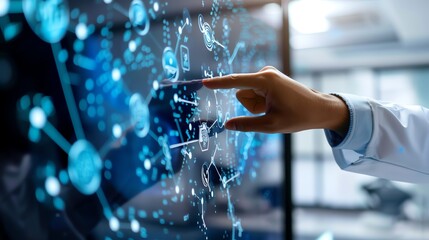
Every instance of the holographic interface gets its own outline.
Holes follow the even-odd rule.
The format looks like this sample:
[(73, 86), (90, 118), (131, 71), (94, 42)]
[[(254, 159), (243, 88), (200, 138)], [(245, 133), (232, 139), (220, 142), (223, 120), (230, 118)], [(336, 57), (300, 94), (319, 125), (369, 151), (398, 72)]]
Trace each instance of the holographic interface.
[[(266, 239), (260, 235), (253, 236), (241, 214), (252, 196), (249, 192), (261, 183), (261, 175), (267, 175), (265, 165), (270, 162), (281, 160), (281, 136), (228, 131), (223, 127), (230, 117), (249, 114), (235, 99), (235, 90), (207, 90), (196, 79), (209, 78), (241, 72), (257, 71), (267, 65), (279, 66), (278, 32), (261, 21), (239, 0), (197, 0), (187, 1), (135, 0), (125, 1), (105, 0), (83, 1), (55, 0), (22, 0), (22, 6), (15, 1), (4, 0), (0, 5), (1, 44), (7, 47), (26, 31), (38, 38), (47, 56), (52, 57), (51, 71), (46, 71), (45, 89), (57, 87), (52, 92), (41, 89), (21, 93), (15, 104), (21, 130), (38, 159), (34, 167), (34, 185), (33, 195), (39, 204), (54, 211), (67, 213), (67, 219), (82, 236), (97, 239)], [(276, 198), (265, 191), (265, 199)], [(25, 22), (15, 19), (21, 13)]]

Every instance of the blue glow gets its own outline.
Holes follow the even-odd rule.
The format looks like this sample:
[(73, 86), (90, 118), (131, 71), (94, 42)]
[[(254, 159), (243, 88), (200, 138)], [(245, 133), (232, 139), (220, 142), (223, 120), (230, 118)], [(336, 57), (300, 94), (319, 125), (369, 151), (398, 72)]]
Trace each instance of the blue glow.
[(151, 161), (148, 159), (147, 158), (144, 162), (144, 166), (146, 170), (150, 170), (151, 168)]
[(146, 9), (142, 1), (140, 0), (133, 0), (131, 3), (129, 10), (129, 18), (134, 28), (138, 34), (142, 36), (146, 35), (149, 31), (150, 25), (149, 17), (147, 13)]
[(46, 115), (42, 108), (38, 107), (34, 107), (30, 112), (29, 115), (29, 119), (32, 126), (38, 129), (40, 129), (44, 127), (46, 123), (47, 120)]
[(162, 64), (164, 71), (166, 79), (167, 79), (173, 82), (177, 81), (179, 76), (179, 71), (178, 62), (176, 57), (173, 51), (170, 47), (168, 47), (164, 49), (164, 50), (162, 58)]
[(63, 170), (64, 171), (60, 171), (59, 175), (59, 179), (62, 184), (68, 184), (69, 180), (69, 178), (67, 172)]
[(41, 188), (37, 188), (35, 192), (36, 199), (40, 202), (44, 202), (46, 198), (46, 194), (45, 193)]
[(59, 197), (55, 197), (53, 201), (54, 203), (54, 207), (58, 210), (64, 210), (65, 206), (65, 205), (64, 201), (60, 198)]
[(26, 95), (22, 97), (20, 101), (20, 105), (22, 110), (25, 110), (29, 108), (31, 103), (30, 97), (27, 95)]
[(78, 25), (77, 23), (75, 30), (77, 38), (81, 40), (85, 40), (88, 36), (88, 28), (85, 23), (79, 23)]
[(43, 40), (49, 43), (55, 43), (60, 41), (64, 36), (67, 30), (69, 23), (69, 11), (68, 4), (66, 0), (25, 0), (22, 2), (23, 10), (24, 14), (27, 21), (34, 32)]
[(67, 50), (63, 49), (58, 53), (58, 58), (60, 62), (64, 63), (66, 62), (68, 58), (68, 54)]
[(111, 217), (109, 221), (109, 226), (111, 230), (115, 232), (119, 230), (120, 226), (120, 224), (119, 220), (115, 217)]
[(102, 162), (99, 155), (94, 148), (88, 141), (84, 140), (79, 140), (73, 144), (71, 148), (69, 153), (68, 170), (69, 176), (72, 183), (81, 193), (88, 195), (93, 194), (99, 188), (101, 181), (101, 176)]
[(120, 125), (119, 124), (115, 124), (112, 128), (112, 132), (114, 137), (117, 138), (121, 137), (122, 133), (122, 129)]
[(143, 138), (148, 134), (150, 129), (149, 110), (147, 104), (144, 103), (140, 94), (136, 93), (131, 96), (129, 103), (129, 106), (131, 114), (131, 120), (134, 126), (134, 130), (137, 136), (141, 138)]
[(114, 68), (112, 71), (111, 76), (114, 81), (118, 81), (120, 80), (122, 76), (121, 72), (118, 68)]
[(137, 220), (133, 219), (132, 221), (131, 219), (131, 230), (136, 233), (139, 232), (140, 228), (140, 224)]
[(9, 41), (16, 37), (21, 30), (22, 28), (22, 24), (18, 23), (9, 23), (4, 27), (3, 34), (6, 41)]
[(51, 176), (47, 178), (45, 182), (45, 187), (46, 191), (50, 196), (54, 197), (58, 195), (60, 193), (61, 187), (59, 182), (58, 179), (52, 176)]
[(3, 0), (1, 1), (0, 2), (0, 17), (6, 15), (8, 13), (9, 7), (9, 0)]

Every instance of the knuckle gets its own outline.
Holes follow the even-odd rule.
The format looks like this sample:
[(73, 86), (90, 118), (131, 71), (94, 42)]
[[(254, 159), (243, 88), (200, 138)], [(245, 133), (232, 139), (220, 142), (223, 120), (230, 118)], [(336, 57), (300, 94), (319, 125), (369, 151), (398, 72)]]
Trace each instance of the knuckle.
[(231, 80), (237, 80), (239, 78), (238, 74), (230, 74), (229, 76)]
[(278, 70), (274, 67), (269, 65), (264, 67), (260, 70), (262, 71), (273, 70)]

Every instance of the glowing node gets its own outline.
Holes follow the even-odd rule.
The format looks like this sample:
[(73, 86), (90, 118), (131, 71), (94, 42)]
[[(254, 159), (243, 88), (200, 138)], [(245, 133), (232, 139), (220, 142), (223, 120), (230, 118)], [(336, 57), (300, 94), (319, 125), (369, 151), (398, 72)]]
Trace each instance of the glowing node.
[(69, 23), (69, 9), (68, 4), (66, 0), (25, 0), (22, 2), (22, 6), (25, 17), (31, 28), (41, 39), (49, 43), (57, 43), (63, 38), (66, 33)]
[(209, 148), (209, 130), (206, 122), (203, 122), (199, 127), (199, 144), (202, 152), (204, 152), (208, 150)]
[(129, 50), (132, 52), (134, 52), (136, 50), (137, 46), (135, 41), (131, 40), (128, 45)]
[(111, 230), (115, 232), (119, 230), (120, 226), (120, 224), (119, 220), (115, 217), (111, 217), (109, 221), (109, 226)]
[(200, 202), (201, 200), (201, 204), (204, 204), (204, 198), (201, 198)]
[(104, 0), (104, 3), (108, 4), (112, 3), (112, 0)]
[(195, 191), (193, 187), (191, 191), (192, 196), (196, 195), (195, 194)]
[(158, 2), (156, 2), (153, 4), (153, 8), (155, 12), (159, 11), (159, 6)]
[(179, 190), (179, 186), (176, 186), (175, 189), (176, 194), (179, 194), (180, 188)]
[(112, 71), (111, 76), (114, 81), (118, 81), (120, 80), (122, 76), (120, 70), (118, 68), (114, 68)]
[(151, 161), (148, 159), (147, 158), (144, 162), (144, 167), (146, 170), (150, 170), (151, 168)]
[(214, 33), (210, 25), (207, 22), (206, 23), (202, 14), (201, 13), (198, 17), (198, 22), (201, 33), (203, 33), (204, 42), (206, 47), (209, 51), (212, 51), (213, 49), (214, 44), (215, 40), (214, 37)]
[(131, 225), (130, 223), (131, 227), (131, 230), (136, 233), (139, 232), (140, 226), (139, 222), (137, 220), (133, 219), (132, 221), (131, 219)]
[(49, 176), (45, 181), (45, 187), (46, 191), (49, 195), (53, 197), (57, 196), (60, 192), (61, 187), (59, 182), (57, 178), (52, 176)]
[(133, 0), (131, 3), (129, 10), (129, 19), (137, 33), (142, 36), (145, 35), (149, 32), (150, 24), (149, 17), (147, 13), (146, 9), (142, 1), (140, 0)]
[(75, 29), (75, 32), (78, 39), (83, 40), (85, 40), (88, 36), (88, 29), (85, 23), (81, 23), (77, 24), (77, 25)]
[(179, 25), (178, 30), (178, 31), (181, 36), (182, 32), (182, 27), (180, 26)]
[(176, 94), (174, 94), (173, 98), (174, 102), (176, 102), (177, 104), (178, 100), (178, 95)]
[(159, 88), (159, 84), (158, 81), (154, 81), (153, 84), (153, 88), (156, 92)]
[(46, 123), (47, 119), (46, 115), (42, 108), (38, 107), (34, 107), (30, 112), (29, 115), (29, 119), (32, 126), (38, 129), (40, 129), (44, 127)]
[(7, 14), (9, 9), (9, 0), (3, 0), (1, 1), (0, 2), (0, 16), (3, 16)]
[(169, 80), (173, 82), (177, 81), (179, 76), (179, 71), (178, 62), (173, 50), (169, 47), (165, 47), (162, 58), (162, 64), (164, 71), (165, 77)]
[(134, 130), (137, 136), (141, 138), (144, 138), (149, 133), (150, 127), (149, 110), (148, 105), (144, 103), (140, 94), (136, 93), (131, 96), (129, 103), (129, 106), (131, 114), (131, 119), (132, 123), (134, 126)]
[(92, 145), (88, 141), (84, 140), (79, 140), (73, 144), (70, 150), (68, 160), (68, 172), (70, 180), (75, 187), (83, 194), (89, 195), (97, 191), (100, 185), (101, 181), (101, 176), (102, 162), (100, 157), (98, 153)]
[(112, 128), (112, 132), (114, 137), (117, 138), (121, 137), (122, 133), (122, 129), (120, 125), (119, 124), (115, 124)]
[(201, 172), (201, 176), (202, 182), (205, 187), (208, 187), (209, 185), (209, 178), (208, 167), (207, 163), (205, 163), (202, 165)]
[(189, 130), (192, 130), (192, 126), (190, 122), (189, 125)]
[(164, 136), (160, 136), (158, 139), (158, 142), (162, 148), (162, 150), (166, 160), (170, 161), (172, 158), (170, 151), (170, 150), (167, 137), (165, 134)]

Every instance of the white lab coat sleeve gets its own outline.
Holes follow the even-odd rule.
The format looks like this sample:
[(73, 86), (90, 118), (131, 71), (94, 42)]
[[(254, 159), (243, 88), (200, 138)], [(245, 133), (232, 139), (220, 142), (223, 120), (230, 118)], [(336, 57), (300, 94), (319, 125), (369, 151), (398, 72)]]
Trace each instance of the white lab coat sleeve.
[(420, 106), (410, 106), (379, 102), (374, 100), (345, 94), (338, 94), (347, 104), (350, 111), (350, 127), (346, 136), (342, 141), (338, 141), (338, 137), (332, 131), (325, 131), (328, 141), (331, 145), (335, 159), (342, 170), (374, 176), (391, 180), (418, 183), (429, 183), (429, 110)]

